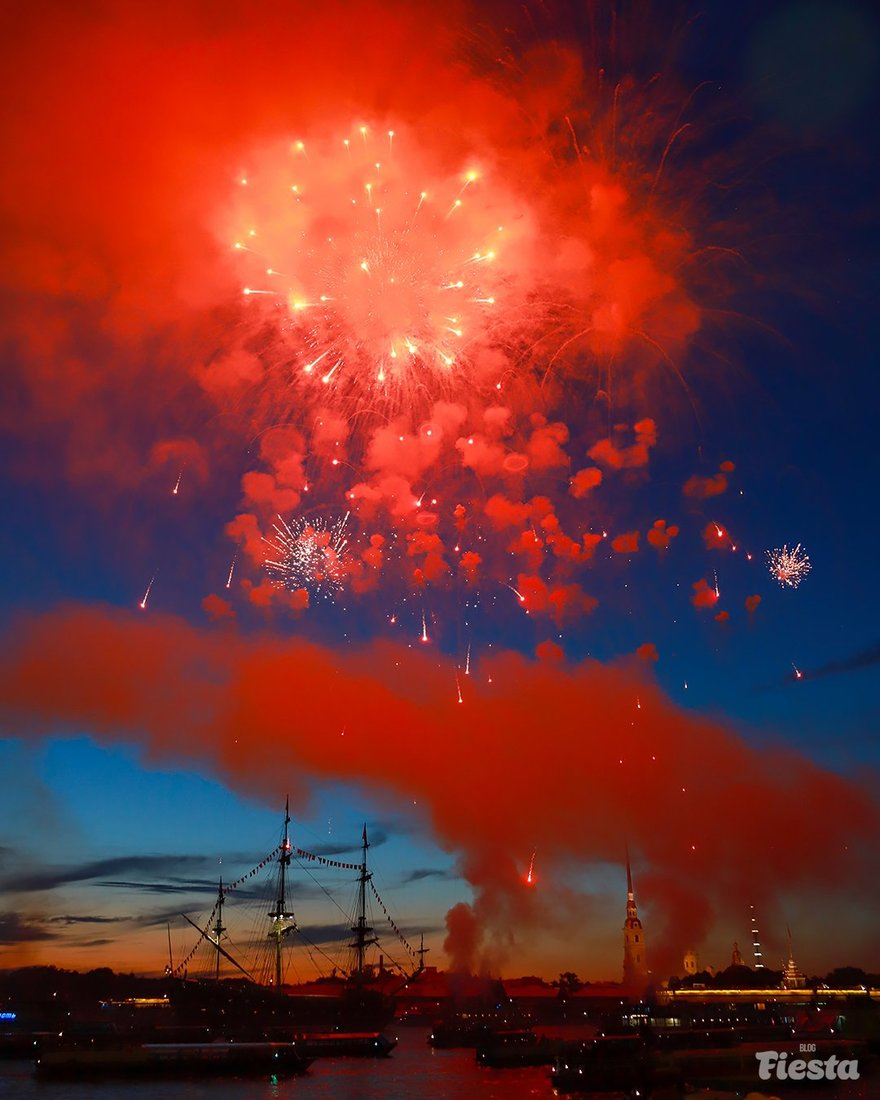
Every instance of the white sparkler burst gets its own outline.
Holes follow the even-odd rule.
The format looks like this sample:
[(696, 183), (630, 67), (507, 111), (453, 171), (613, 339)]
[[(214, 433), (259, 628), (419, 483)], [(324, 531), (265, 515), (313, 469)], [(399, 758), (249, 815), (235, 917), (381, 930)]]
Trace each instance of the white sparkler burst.
[(766, 551), (766, 555), (769, 571), (781, 586), (786, 587), (796, 588), (812, 568), (809, 557), (799, 543), (791, 549), (786, 544), (781, 548)]
[(350, 512), (330, 522), (321, 517), (298, 517), (287, 523), (280, 515), (273, 527), (274, 534), (263, 539), (270, 551), (264, 563), (269, 576), (280, 585), (292, 591), (303, 589), (316, 596), (327, 596), (341, 589), (345, 574), (345, 553), (348, 542), (347, 526)]

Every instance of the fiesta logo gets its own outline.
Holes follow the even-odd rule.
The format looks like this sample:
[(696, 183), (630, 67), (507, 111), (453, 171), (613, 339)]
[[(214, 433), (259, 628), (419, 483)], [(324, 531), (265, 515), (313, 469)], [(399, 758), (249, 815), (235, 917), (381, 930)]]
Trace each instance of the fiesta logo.
[[(835, 1054), (825, 1059), (817, 1058), (806, 1059), (796, 1058), (789, 1062), (787, 1053), (775, 1051), (754, 1052), (758, 1063), (758, 1076), (764, 1082), (772, 1079), (797, 1081), (808, 1080), (859, 1080), (858, 1059), (839, 1059)], [(801, 1052), (815, 1052), (815, 1044), (801, 1044)]]

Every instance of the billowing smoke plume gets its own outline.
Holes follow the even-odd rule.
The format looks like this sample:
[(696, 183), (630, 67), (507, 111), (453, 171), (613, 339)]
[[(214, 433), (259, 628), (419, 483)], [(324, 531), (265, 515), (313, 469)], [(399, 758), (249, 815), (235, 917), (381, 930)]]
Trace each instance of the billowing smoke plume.
[[(475, 903), (449, 913), (447, 949), (458, 967), (497, 968), (529, 928), (583, 930), (590, 903), (571, 882), (570, 870), (596, 860), (620, 861), (623, 838), (651, 870), (641, 894), (667, 932), (651, 954), (655, 969), (671, 968), (684, 946), (700, 941), (722, 910), (741, 906), (743, 897), (769, 901), (779, 891), (849, 892), (850, 897), (874, 893), (869, 851), (857, 839), (876, 835), (880, 810), (867, 790), (788, 749), (752, 747), (730, 728), (679, 709), (655, 686), (645, 661), (570, 666), (505, 652), (483, 662), (456, 699), (453, 669), (409, 649), (380, 642), (343, 653), (303, 641), (196, 629), (179, 619), (73, 606), (18, 621), (5, 636), (0, 692), (4, 722), (21, 735), (87, 728), (103, 741), (139, 739), (153, 760), (205, 766), (235, 789), (279, 800), (291, 784), (302, 784), (295, 798), (304, 800), (312, 777), (367, 782), (376, 793), (415, 799), (428, 808), (438, 842), (459, 856), (462, 872), (475, 888)], [(535, 883), (524, 882), (531, 854), (540, 852)]]

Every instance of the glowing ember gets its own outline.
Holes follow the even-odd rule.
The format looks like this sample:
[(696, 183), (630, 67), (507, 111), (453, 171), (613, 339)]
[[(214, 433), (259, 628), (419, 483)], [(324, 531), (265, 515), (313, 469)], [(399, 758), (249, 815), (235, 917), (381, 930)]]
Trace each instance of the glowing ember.
[(811, 565), (808, 555), (802, 549), (801, 544), (797, 544), (794, 548), (790, 550), (786, 544), (781, 549), (767, 550), (766, 555), (769, 570), (771, 574), (778, 582), (783, 587), (797, 588), (801, 582), (811, 569)]
[(139, 604), (140, 610), (145, 610), (147, 606), (151, 590), (155, 580), (155, 574), (151, 578), (146, 589), (143, 597)]

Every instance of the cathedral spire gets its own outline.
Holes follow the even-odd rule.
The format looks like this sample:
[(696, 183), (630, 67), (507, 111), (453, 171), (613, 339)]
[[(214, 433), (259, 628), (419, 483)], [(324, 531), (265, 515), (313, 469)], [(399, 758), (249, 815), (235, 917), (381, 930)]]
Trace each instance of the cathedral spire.
[(624, 941), (623, 981), (625, 986), (633, 988), (643, 987), (647, 981), (647, 970), (644, 935), (642, 923), (639, 918), (635, 901), (630, 860), (627, 844), (625, 852), (627, 879), (627, 893), (626, 916), (623, 931)]

